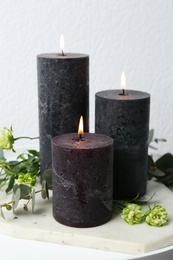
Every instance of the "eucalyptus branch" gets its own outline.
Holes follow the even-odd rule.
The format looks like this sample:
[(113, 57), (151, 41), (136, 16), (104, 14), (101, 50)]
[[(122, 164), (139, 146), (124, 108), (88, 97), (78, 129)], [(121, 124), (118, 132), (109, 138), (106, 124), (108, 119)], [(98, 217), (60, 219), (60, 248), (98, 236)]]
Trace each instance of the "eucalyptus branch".
[(33, 187), (32, 189), (27, 185), (22, 184), (20, 185), (15, 185), (14, 187), (12, 199), (8, 202), (7, 202), (0, 204), (0, 212), (2, 217), (5, 218), (2, 208), (6, 208), (8, 211), (13, 209), (13, 213), (17, 206), (20, 200), (27, 200), (27, 201), (24, 205), (23, 209), (26, 211), (28, 211), (28, 205), (32, 199), (32, 212), (34, 212), (35, 202), (35, 194), (41, 193), (42, 198), (45, 199), (49, 199), (49, 193), (47, 183), (44, 179), (42, 182), (42, 188), (36, 191), (35, 190)]

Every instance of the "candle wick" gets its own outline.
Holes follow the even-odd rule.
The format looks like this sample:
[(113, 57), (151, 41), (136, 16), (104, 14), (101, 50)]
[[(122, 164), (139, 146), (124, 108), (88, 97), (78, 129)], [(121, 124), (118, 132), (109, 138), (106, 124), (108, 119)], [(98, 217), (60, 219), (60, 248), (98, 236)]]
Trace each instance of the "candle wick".
[(122, 95), (125, 95), (125, 89), (123, 87), (122, 91)]
[(82, 134), (79, 134), (79, 139), (81, 142), (82, 138)]
[(62, 54), (62, 56), (65, 56), (63, 50), (61, 50)]

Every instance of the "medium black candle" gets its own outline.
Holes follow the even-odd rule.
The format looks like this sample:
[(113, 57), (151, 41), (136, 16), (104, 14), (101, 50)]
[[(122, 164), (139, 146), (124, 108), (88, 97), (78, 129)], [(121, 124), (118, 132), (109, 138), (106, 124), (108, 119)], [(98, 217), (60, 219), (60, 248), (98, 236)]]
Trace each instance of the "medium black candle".
[(62, 224), (74, 227), (91, 227), (100, 225), (105, 223), (112, 218), (113, 188), (113, 139), (104, 135), (99, 135), (87, 133), (81, 134), (79, 131), (79, 136), (75, 133), (60, 135), (52, 139), (52, 157), (53, 179), (53, 215), (56, 220)]
[(39, 125), (40, 147), (40, 153), (41, 175), (46, 169), (51, 168), (51, 140), (53, 137), (63, 133), (68, 133), (75, 132), (76, 128), (76, 123), (81, 114), (83, 114), (85, 121), (85, 128), (86, 132), (89, 131), (89, 56), (84, 54), (74, 54), (61, 52), (61, 54), (51, 53), (53, 54), (42, 54), (37, 56), (38, 80), (39, 115)]
[(149, 123), (150, 95), (144, 92), (131, 90), (108, 90), (96, 93), (95, 124), (95, 132), (111, 136), (114, 140), (114, 188), (113, 186), (114, 199), (126, 199), (133, 198), (138, 195), (141, 196), (146, 193), (147, 183), (147, 162), (148, 146), (147, 139), (148, 141)]

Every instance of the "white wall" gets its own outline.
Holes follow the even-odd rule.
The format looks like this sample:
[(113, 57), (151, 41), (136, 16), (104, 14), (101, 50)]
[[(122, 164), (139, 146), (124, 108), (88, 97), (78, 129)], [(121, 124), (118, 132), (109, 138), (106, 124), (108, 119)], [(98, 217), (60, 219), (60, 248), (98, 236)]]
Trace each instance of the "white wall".
[[(173, 0), (27, 0), (0, 0), (0, 127), (13, 125), (15, 136), (25, 135), (38, 136), (38, 120), (36, 54), (48, 52), (58, 52), (60, 33), (64, 34), (66, 47), (65, 51), (85, 53), (90, 55), (90, 131), (94, 132), (94, 111), (95, 95), (97, 91), (116, 88), (120, 88), (120, 76), (123, 69), (126, 74), (127, 88), (149, 92), (151, 96), (151, 105), (150, 128), (154, 128), (156, 137), (164, 137), (168, 139), (167, 144), (161, 144), (161, 152), (173, 152), (172, 146), (173, 142), (173, 63)], [(23, 141), (17, 144), (24, 145)]]

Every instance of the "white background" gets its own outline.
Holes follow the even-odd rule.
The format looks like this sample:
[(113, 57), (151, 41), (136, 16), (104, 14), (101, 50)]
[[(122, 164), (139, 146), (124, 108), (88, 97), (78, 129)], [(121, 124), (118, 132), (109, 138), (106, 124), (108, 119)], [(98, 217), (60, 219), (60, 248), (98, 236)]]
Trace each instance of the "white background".
[[(14, 133), (16, 137), (21, 135), (38, 136), (38, 105), (36, 54), (59, 51), (59, 42), (60, 34), (63, 33), (65, 38), (65, 52), (76, 52), (89, 54), (90, 58), (90, 131), (94, 132), (94, 115), (95, 93), (102, 90), (120, 88), (120, 81), (121, 71), (125, 71), (128, 89), (134, 89), (149, 92), (151, 97), (150, 129), (155, 128), (155, 137), (167, 137), (167, 143), (160, 144), (160, 152), (172, 152), (173, 128), (173, 107), (172, 103), (173, 95), (173, 0), (28, 0), (0, 0), (0, 128), (13, 125)], [(17, 147), (25, 144), (22, 142), (17, 142)]]

